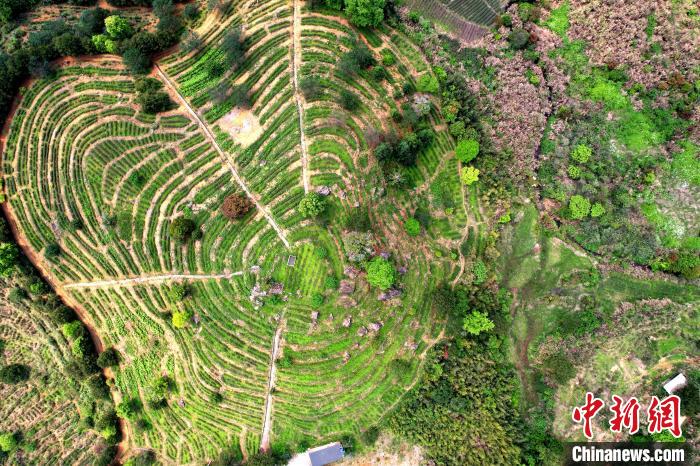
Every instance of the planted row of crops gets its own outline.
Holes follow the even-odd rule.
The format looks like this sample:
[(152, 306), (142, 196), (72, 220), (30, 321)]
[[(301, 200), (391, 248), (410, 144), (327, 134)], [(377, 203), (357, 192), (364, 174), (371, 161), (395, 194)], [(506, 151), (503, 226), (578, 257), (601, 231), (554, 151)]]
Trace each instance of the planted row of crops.
[(52, 465), (57, 464), (90, 464), (97, 456), (94, 450), (101, 443), (95, 431), (80, 429), (80, 417), (75, 405), (79, 384), (75, 379), (66, 376), (66, 367), (72, 359), (70, 343), (45, 313), (23, 303), (7, 303), (3, 297), (0, 313), (0, 361), (2, 365), (19, 363), (31, 368), (31, 380), (16, 385), (0, 384), (0, 415), (2, 419), (0, 430), (4, 433), (21, 432), (24, 461), (28, 464)]
[[(233, 12), (205, 22), (199, 33), (204, 45), (192, 53), (178, 52), (160, 65), (212, 132), (222, 150), (256, 200), (284, 230), (292, 246), (289, 251), (259, 210), (234, 223), (218, 212), (225, 196), (240, 191), (229, 167), (196, 122), (181, 109), (153, 116), (139, 112), (132, 80), (115, 64), (61, 69), (56, 79), (38, 81), (26, 91), (12, 124), (3, 165), (9, 201), (23, 234), (36, 252), (56, 243), (62, 252), (44, 263), (60, 284), (158, 275), (244, 272), (228, 280), (190, 280), (188, 299), (174, 301), (170, 296), (171, 281), (70, 290), (108, 346), (115, 346), (125, 358), (115, 373), (115, 387), (123, 399), (137, 399), (142, 406), (128, 424), (129, 441), (134, 447), (154, 449), (161, 457), (179, 464), (203, 464), (225, 446), (241, 445), (251, 454), (260, 444), (272, 340), (281, 315), (284, 363), (279, 363), (273, 399), (272, 443), (332, 440), (379, 422), (410, 386), (419, 367), (419, 356), (436, 337), (431, 329), (427, 293), (421, 277), (431, 276), (434, 283), (449, 277), (441, 264), (429, 264), (421, 255), (392, 257), (406, 271), (401, 280), (405, 294), (395, 308), (377, 301), (377, 293), (358, 278), (353, 307), (337, 306), (338, 292), (327, 287), (327, 278), (342, 279), (346, 260), (341, 249), (342, 223), (360, 204), (363, 209), (373, 202), (365, 184), (374, 133), (397, 130), (389, 115), (398, 108), (395, 91), (431, 69), (417, 48), (404, 36), (388, 29), (362, 34), (334, 18), (302, 10), (300, 75), (317, 77), (325, 89), (322, 96), (306, 101), (303, 116), (312, 189), (330, 185), (334, 219), (326, 229), (302, 218), (296, 209), (303, 192), (299, 118), (292, 79), (293, 36), (292, 6), (281, 0), (236, 2)], [(453, 146), (434, 111), (435, 143), (421, 154), (418, 165), (407, 172), (413, 183), (430, 185), (437, 172), (455, 181), (456, 161), (441, 162)], [(357, 39), (366, 41), (378, 60), (383, 52), (396, 58), (383, 81), (373, 78), (367, 69), (351, 75), (340, 72), (335, 64)], [(211, 63), (223, 61), (222, 43), (229, 29), (242, 25), (246, 58), (229, 69), (213, 73)], [(399, 206), (377, 206), (371, 216), (383, 218), (382, 232), (395, 237), (402, 234), (404, 215), (412, 204), (408, 193)], [(260, 123), (260, 135), (244, 143), (225, 123), (231, 112), (247, 111)], [(255, 282), (266, 288), (273, 282), (283, 283), (287, 301), (255, 309), (248, 297)], [(182, 243), (171, 238), (169, 225), (183, 214), (195, 222), (202, 236)], [(249, 109), (236, 108), (230, 99), (212, 103), (214, 89), (249, 87)], [(457, 204), (454, 216), (439, 228), (458, 240), (457, 230), (467, 222), (458, 192), (443, 194)], [(163, 374), (172, 380), (166, 408), (150, 406), (153, 381)], [(361, 102), (352, 112), (337, 103), (342, 90), (352, 91)], [(195, 316), (183, 330), (174, 328), (171, 314), (186, 311)], [(289, 254), (297, 256), (294, 268), (286, 265)], [(374, 323), (382, 328), (359, 335)], [(314, 311), (321, 311), (315, 325), (311, 317)], [(256, 277), (250, 267), (261, 266)]]

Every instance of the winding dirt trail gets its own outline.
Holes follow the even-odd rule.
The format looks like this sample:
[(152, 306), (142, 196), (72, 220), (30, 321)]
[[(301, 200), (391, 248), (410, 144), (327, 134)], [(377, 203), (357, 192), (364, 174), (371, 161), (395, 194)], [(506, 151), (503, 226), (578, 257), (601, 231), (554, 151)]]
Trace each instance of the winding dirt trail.
[(229, 279), (235, 276), (243, 275), (242, 271), (219, 274), (170, 274), (145, 276), (121, 279), (103, 280), (84, 282), (67, 283), (63, 285), (63, 289), (90, 288), (99, 288), (106, 287), (125, 286), (148, 283), (156, 283), (168, 281), (187, 280)]
[(305, 193), (308, 193), (310, 189), (310, 179), (308, 165), (308, 153), (304, 125), (304, 108), (305, 100), (299, 86), (299, 70), (302, 61), (301, 40), (302, 29), (301, 20), (301, 4), (300, 0), (294, 0), (293, 5), (293, 14), (291, 50), (292, 73), (294, 88), (294, 93), (298, 114), (299, 121), (302, 171), (303, 184)]
[(266, 393), (265, 413), (264, 417), (260, 450), (264, 452), (268, 451), (270, 447), (270, 433), (272, 418), (272, 409), (273, 397), (272, 393), (276, 374), (276, 361), (278, 357), (281, 337), (283, 328), (282, 318), (280, 320), (273, 341), (270, 368)]
[(252, 200), (259, 212), (261, 212), (268, 222), (276, 232), (285, 246), (289, 249), (290, 245), (283, 230), (277, 223), (272, 216), (267, 207), (260, 203), (258, 199), (254, 196), (245, 183), (229, 158), (218, 144), (214, 135), (206, 123), (202, 120), (198, 114), (189, 104), (186, 99), (182, 96), (177, 88), (162, 70), (156, 62), (155, 67), (157, 74), (161, 79), (165, 85), (178, 99), (192, 117), (197, 123), (207, 139), (222, 159), (228, 166), (233, 177), (249, 198)]

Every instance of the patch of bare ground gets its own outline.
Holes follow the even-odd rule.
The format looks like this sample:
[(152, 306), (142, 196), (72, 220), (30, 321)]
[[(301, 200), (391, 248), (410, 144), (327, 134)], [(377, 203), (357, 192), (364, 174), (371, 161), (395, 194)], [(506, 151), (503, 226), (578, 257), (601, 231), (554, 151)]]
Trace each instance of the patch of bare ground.
[(416, 466), (425, 464), (425, 459), (422, 450), (418, 447), (396, 439), (384, 434), (378, 440), (373, 451), (360, 455), (349, 458), (341, 463), (344, 466), (367, 466), (371, 465), (380, 466)]
[(237, 107), (217, 121), (218, 126), (224, 131), (231, 136), (234, 141), (243, 147), (247, 147), (254, 142), (261, 136), (263, 131), (258, 119), (251, 110), (243, 108)]

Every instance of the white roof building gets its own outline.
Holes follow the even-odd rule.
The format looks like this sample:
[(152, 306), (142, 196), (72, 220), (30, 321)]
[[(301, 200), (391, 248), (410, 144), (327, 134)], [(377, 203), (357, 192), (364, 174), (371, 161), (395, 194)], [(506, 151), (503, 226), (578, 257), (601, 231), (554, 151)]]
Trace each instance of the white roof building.
[(328, 444), (307, 450), (305, 453), (295, 455), (288, 464), (288, 466), (323, 466), (331, 464), (341, 460), (344, 458), (344, 451), (342, 445), (338, 442), (334, 442)]
[(666, 382), (663, 386), (664, 389), (669, 395), (682, 388), (686, 386), (687, 380), (683, 373), (680, 373), (670, 380)]

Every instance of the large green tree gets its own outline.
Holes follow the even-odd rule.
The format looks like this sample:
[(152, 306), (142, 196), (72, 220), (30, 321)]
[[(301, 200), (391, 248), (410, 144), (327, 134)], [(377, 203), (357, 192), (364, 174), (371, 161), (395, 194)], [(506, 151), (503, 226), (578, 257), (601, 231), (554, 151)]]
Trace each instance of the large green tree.
[(384, 20), (384, 12), (385, 0), (346, 0), (346, 6), (345, 11), (351, 22), (360, 27), (377, 27)]
[(388, 261), (380, 257), (377, 257), (370, 262), (367, 267), (367, 281), (373, 286), (385, 290), (391, 287), (394, 283), (396, 279), (396, 271), (393, 265)]

